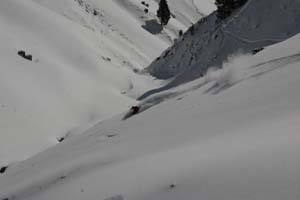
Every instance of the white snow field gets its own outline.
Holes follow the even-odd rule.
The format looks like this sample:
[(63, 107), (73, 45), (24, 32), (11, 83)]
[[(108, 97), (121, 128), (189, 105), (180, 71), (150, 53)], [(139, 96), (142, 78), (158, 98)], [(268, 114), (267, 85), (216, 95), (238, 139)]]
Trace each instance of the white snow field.
[[(179, 199), (197, 200), (201, 199), (220, 200), (247, 200), (252, 199), (275, 200), (298, 200), (300, 196), (300, 137), (299, 133), (300, 127), (300, 34), (288, 40), (269, 47), (255, 55), (236, 55), (223, 64), (223, 69), (209, 72), (205, 77), (148, 98), (140, 104), (145, 111), (123, 121), (123, 114), (101, 122), (85, 130), (83, 134), (74, 136), (51, 148), (25, 161), (9, 166), (6, 172), (0, 176), (0, 199), (45, 200), (82, 200), (170, 200)], [(154, 106), (159, 101), (163, 102)]]
[[(57, 143), (57, 138), (76, 131), (77, 127), (112, 116), (125, 110), (132, 105), (136, 104), (135, 98), (151, 88), (159, 86), (161, 82), (137, 72), (145, 67), (166, 48), (171, 44), (171, 40), (177, 37), (179, 29), (186, 30), (193, 23), (214, 9), (213, 0), (180, 0), (172, 1), (172, 11), (177, 19), (171, 19), (170, 24), (160, 33), (150, 33), (152, 26), (143, 28), (146, 22), (152, 20), (153, 25), (157, 8), (157, 1), (147, 1), (150, 5), (148, 14), (144, 13), (145, 6), (140, 1), (132, 0), (128, 1), (94, 0), (0, 0), (0, 71), (0, 131), (1, 135), (0, 146), (0, 164), (12, 163), (29, 157)], [(22, 50), (33, 56), (33, 61), (26, 60), (17, 54)], [(205, 8), (195, 8), (205, 2)]]

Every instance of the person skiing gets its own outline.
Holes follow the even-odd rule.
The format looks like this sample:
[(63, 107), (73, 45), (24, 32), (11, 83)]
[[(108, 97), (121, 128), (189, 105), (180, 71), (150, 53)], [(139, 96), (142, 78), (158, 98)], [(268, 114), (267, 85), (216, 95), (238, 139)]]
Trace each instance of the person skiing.
[(126, 112), (126, 114), (123, 118), (123, 120), (125, 120), (129, 118), (134, 115), (138, 114), (140, 111), (140, 107), (138, 106), (132, 106), (129, 111), (127, 114)]
[(138, 114), (138, 113), (140, 110), (139, 106), (132, 106), (131, 109), (132, 115)]

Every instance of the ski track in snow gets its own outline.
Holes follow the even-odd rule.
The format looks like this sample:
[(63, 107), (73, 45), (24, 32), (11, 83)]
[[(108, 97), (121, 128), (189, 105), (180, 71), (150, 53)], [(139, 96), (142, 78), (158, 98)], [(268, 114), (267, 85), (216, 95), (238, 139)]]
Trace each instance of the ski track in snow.
[[(245, 81), (249, 79), (256, 78), (274, 70), (278, 69), (300, 61), (300, 53), (288, 56), (278, 58), (254, 65), (248, 67), (245, 71), (244, 76), (240, 78), (240, 80), (233, 82), (229, 84), (221, 85), (217, 82), (213, 84), (213, 85), (203, 93), (215, 94), (215, 95), (231, 87), (240, 82)], [(190, 88), (182, 89), (177, 89), (160, 93), (153, 95), (142, 101), (139, 105), (141, 108), (140, 112), (144, 112), (144, 111), (165, 101), (171, 99), (173, 99), (188, 92), (196, 90), (208, 84), (218, 80), (213, 80), (207, 81), (205, 77), (195, 82), (201, 82), (196, 85)], [(221, 72), (224, 69), (220, 69)], [(258, 68), (260, 69), (253, 69)]]

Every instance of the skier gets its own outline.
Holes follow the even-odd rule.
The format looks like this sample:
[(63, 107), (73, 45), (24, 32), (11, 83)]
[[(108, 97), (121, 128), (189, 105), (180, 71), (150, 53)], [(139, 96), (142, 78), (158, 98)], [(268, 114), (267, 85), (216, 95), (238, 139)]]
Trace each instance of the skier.
[(132, 115), (138, 114), (139, 110), (140, 110), (139, 106), (132, 106), (131, 109)]
[(132, 106), (129, 111), (123, 118), (123, 120), (125, 120), (129, 118), (134, 115), (138, 114), (140, 110), (140, 107), (138, 106)]

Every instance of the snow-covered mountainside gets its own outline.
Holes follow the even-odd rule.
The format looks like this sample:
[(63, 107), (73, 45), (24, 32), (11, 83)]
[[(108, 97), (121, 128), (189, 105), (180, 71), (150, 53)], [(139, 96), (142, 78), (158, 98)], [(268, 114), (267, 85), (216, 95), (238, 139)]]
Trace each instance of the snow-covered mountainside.
[[(20, 163), (9, 166), (0, 177), (0, 199), (11, 200), (56, 200), (60, 199), (67, 200), (167, 200), (182, 199), (197, 200), (202, 199), (225, 200), (239, 199), (290, 200), (298, 200), (300, 195), (300, 161), (299, 157), (300, 145), (299, 131), (300, 127), (300, 34), (286, 41), (269, 47), (255, 55), (236, 55), (223, 64), (223, 70), (211, 70), (205, 76), (194, 81), (153, 96), (141, 103), (142, 113), (122, 121), (123, 115), (117, 116), (89, 128), (81, 135), (77, 135), (38, 155)], [(157, 102), (165, 101), (153, 107)]]
[(212, 66), (219, 67), (231, 55), (238, 53), (248, 53), (252, 51), (284, 40), (300, 32), (300, 1), (296, 0), (249, 0), (244, 7), (238, 10), (231, 16), (225, 20), (220, 22), (216, 21), (216, 12), (196, 23), (180, 40), (167, 50), (150, 65), (147, 71), (156, 77), (164, 79), (173, 78), (171, 82), (163, 87), (146, 93), (141, 99), (159, 91), (165, 90), (181, 84), (195, 79), (205, 74), (207, 69)]
[[(197, 23), (145, 70), (146, 66), (177, 38), (179, 30), (186, 30), (190, 25), (214, 10), (213, 0), (168, 0), (173, 16), (168, 25), (162, 30), (155, 19), (158, 0), (1, 0), (0, 5), (0, 135), (0, 200), (194, 200), (205, 199), (216, 200), (247, 200), (252, 199), (275, 200), (300, 200), (300, 186), (300, 75), (300, 2), (296, 0), (249, 0), (247, 4), (224, 21), (217, 23), (215, 13)], [(157, 80), (145, 73), (149, 71), (158, 78), (171, 79), (167, 81)], [(134, 100), (145, 91), (150, 91), (141, 97), (142, 101)], [(137, 104), (135, 114), (129, 107)], [(166, 83), (164, 87), (152, 90)]]
[[(170, 6), (174, 16), (164, 30), (157, 30), (157, 24), (155, 14), (158, 6), (155, 0), (146, 0), (144, 4), (137, 0), (29, 0), (25, 1), (15, 0), (0, 0), (0, 7), (0, 108), (0, 163), (8, 163), (24, 159), (39, 151), (57, 143), (56, 137), (64, 136), (77, 127), (95, 120), (103, 119), (125, 110), (130, 106), (136, 104), (135, 97), (161, 83), (148, 76), (135, 73), (145, 67), (157, 56), (170, 45), (180, 29), (185, 30), (193, 23), (203, 16), (211, 12), (214, 8), (212, 0), (171, 0)], [(147, 7), (148, 13), (144, 11)]]

